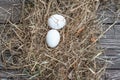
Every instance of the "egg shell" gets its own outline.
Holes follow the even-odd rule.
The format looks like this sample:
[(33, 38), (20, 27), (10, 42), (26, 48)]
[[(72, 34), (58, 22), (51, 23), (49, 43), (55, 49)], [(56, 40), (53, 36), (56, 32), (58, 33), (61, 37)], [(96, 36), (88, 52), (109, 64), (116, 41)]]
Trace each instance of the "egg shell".
[(46, 36), (46, 42), (49, 47), (54, 48), (59, 44), (60, 40), (60, 33), (56, 30), (49, 30)]
[(53, 29), (59, 29), (63, 28), (66, 24), (66, 20), (63, 16), (58, 14), (55, 14), (51, 16), (50, 17), (48, 20), (48, 26)]

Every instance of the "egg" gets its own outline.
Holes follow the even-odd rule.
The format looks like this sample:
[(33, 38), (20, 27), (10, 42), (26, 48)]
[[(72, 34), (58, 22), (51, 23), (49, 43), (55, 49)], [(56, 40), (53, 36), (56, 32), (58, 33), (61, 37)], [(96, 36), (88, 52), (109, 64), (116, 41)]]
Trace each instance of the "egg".
[(64, 16), (63, 18), (63, 16), (58, 14), (55, 14), (51, 16), (50, 17), (48, 20), (48, 26), (53, 29), (59, 29), (63, 28), (66, 24), (66, 20)]
[(50, 30), (49, 30), (46, 36), (46, 42), (49, 47), (54, 48), (59, 44), (60, 40), (60, 33), (56, 30), (52, 30), (54, 29)]

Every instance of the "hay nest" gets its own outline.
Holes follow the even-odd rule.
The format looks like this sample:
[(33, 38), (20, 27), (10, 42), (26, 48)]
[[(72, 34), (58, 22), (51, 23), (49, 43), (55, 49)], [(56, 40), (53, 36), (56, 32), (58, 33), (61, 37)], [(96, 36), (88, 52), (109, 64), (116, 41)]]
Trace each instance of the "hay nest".
[[(97, 58), (101, 53), (102, 55), (102, 49), (99, 48), (97, 42), (102, 31), (100, 24), (99, 24), (97, 19), (96, 12), (98, 8), (99, 0), (30, 0), (29, 2), (25, 2), (23, 6), (23, 10), (22, 15), (21, 24), (16, 25), (11, 23), (10, 27), (6, 27), (9, 29), (5, 29), (2, 35), (5, 35), (2, 39), (3, 42), (1, 47), (2, 51), (2, 60), (5, 68), (10, 69), (18, 69), (22, 71), (21, 75), (26, 75), (29, 79), (50, 80), (99, 80), (101, 77), (103, 73), (105, 68), (105, 64), (101, 64)], [(48, 18), (53, 14), (57, 14), (55, 13), (63, 15), (66, 19), (67, 20), (67, 24), (63, 29), (59, 30), (61, 36), (61, 40), (59, 44), (56, 48), (50, 48), (46, 45), (45, 38), (47, 33), (50, 29), (47, 23)], [(4, 54), (9, 52), (11, 56), (12, 54), (12, 59), (5, 58)]]

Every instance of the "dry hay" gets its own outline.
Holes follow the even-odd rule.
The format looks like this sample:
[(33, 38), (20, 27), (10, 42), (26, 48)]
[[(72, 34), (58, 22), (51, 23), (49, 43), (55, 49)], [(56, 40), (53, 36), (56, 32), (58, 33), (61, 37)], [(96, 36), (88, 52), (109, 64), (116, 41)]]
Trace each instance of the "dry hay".
[[(102, 49), (99, 48), (97, 43), (96, 43), (99, 39), (102, 32), (99, 20), (97, 20), (96, 12), (98, 8), (99, 4), (99, 0), (31, 0), (30, 2), (26, 2), (23, 6), (23, 10), (22, 15), (21, 24), (16, 25), (11, 23), (11, 27), (6, 27), (9, 29), (4, 29), (4, 30), (1, 35), (2, 38), (2, 49), (2, 58), (3, 64), (6, 69), (18, 69), (22, 71), (21, 75), (27, 75), (29, 79), (48, 80), (99, 80), (101, 77), (103, 73), (105, 68), (105, 64), (101, 64), (96, 58), (101, 54), (102, 54)], [(67, 24), (63, 29), (59, 30), (61, 36), (61, 40), (59, 45), (55, 48), (52, 49), (47, 46), (45, 41), (45, 37), (47, 33), (50, 29), (47, 24), (47, 22), (48, 18), (53, 14), (57, 14), (56, 13), (60, 14), (66, 17), (67, 21)], [(8, 59), (4, 57), (4, 56), (6, 52), (10, 52), (11, 58)], [(5, 35), (3, 39), (2, 35)]]

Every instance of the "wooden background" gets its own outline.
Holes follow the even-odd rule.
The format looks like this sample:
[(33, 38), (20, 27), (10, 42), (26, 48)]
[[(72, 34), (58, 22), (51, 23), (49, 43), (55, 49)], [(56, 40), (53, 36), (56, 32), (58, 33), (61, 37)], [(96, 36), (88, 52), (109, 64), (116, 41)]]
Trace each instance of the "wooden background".
[[(99, 42), (100, 42), (101, 46), (105, 49), (105, 53), (99, 57), (106, 60), (109, 60), (109, 64), (106, 70), (106, 72), (103, 78), (103, 80), (120, 80), (120, 0), (104, 0), (106, 1), (102, 0), (105, 1), (99, 5), (102, 5), (99, 8), (98, 13), (97, 13), (99, 18), (102, 20), (103, 20), (103, 27), (104, 31), (106, 29), (116, 21), (118, 22), (105, 34)], [(21, 10), (22, 3), (21, 0), (0, 0), (0, 25), (4, 24), (9, 21), (12, 21), (13, 23), (17, 23), (19, 22), (22, 11)], [(6, 80), (6, 76), (9, 80), (13, 80), (13, 75), (14, 74), (20, 73), (16, 70), (13, 71), (9, 70), (4, 70), (2, 67), (2, 65), (0, 65), (0, 77), (5, 80)], [(24, 80), (25, 79), (23, 75), (21, 78), (21, 80)], [(15, 80), (18, 78), (18, 75), (16, 75), (14, 77), (16, 78)]]
[(21, 0), (0, 0), (0, 24), (4, 23), (9, 20), (13, 22), (18, 22), (20, 18), (21, 10), (20, 12), (21, 4)]
[(103, 2), (100, 7), (98, 11), (98, 16), (102, 18), (100, 19), (103, 20), (103, 29), (107, 29), (110, 26), (116, 21), (117, 21), (115, 25), (101, 38), (103, 39), (100, 39), (100, 43), (101, 45), (105, 50), (105, 54), (101, 55), (100, 58), (110, 61), (107, 63), (109, 63), (108, 68), (107, 66), (106, 72), (104, 76), (104, 80), (120, 80), (120, 0), (107, 0)]

